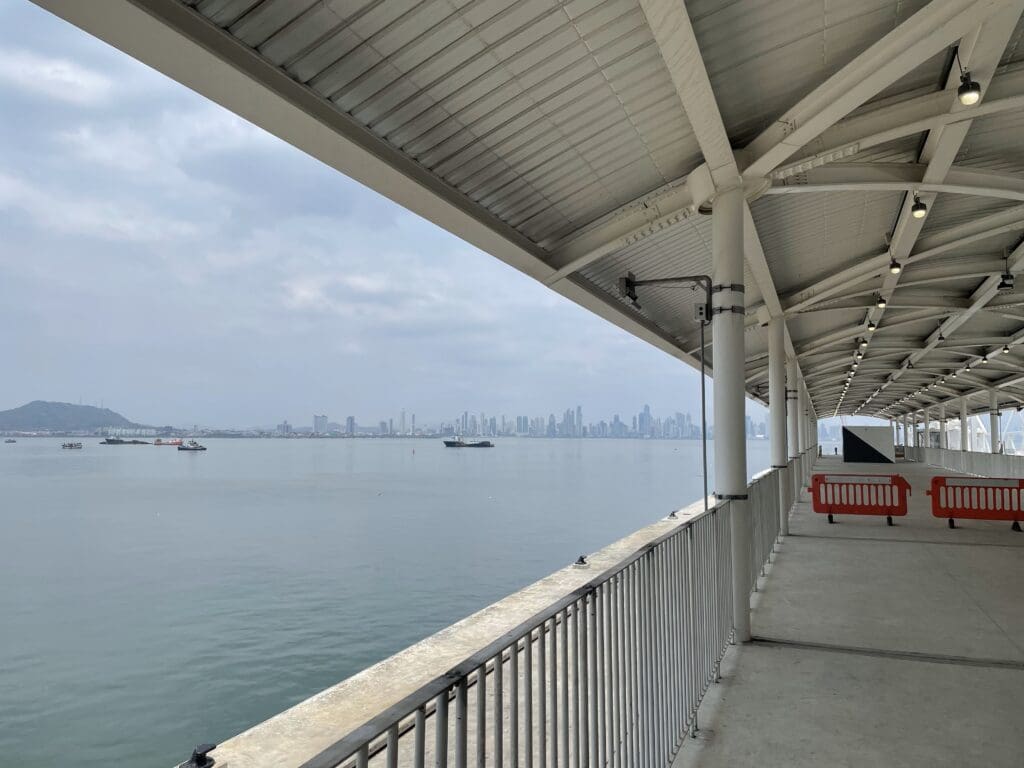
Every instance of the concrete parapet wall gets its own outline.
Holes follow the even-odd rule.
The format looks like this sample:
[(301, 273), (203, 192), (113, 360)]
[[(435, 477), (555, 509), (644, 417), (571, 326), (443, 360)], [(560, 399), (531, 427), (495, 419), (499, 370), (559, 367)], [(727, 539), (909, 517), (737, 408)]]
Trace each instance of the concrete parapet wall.
[(1000, 477), (1017, 478), (1024, 477), (1024, 456), (933, 448), (915, 447), (907, 447), (906, 458), (957, 472), (987, 477)]
[(501, 600), (275, 716), (222, 743), (212, 754), (219, 768), (297, 768), (380, 713), (398, 705), (432, 681), (445, 674), (494, 641), (518, 627), (566, 595), (570, 595), (669, 532), (703, 513), (703, 504), (700, 500), (679, 511), (676, 519), (662, 519), (590, 555), (586, 567), (569, 566)]

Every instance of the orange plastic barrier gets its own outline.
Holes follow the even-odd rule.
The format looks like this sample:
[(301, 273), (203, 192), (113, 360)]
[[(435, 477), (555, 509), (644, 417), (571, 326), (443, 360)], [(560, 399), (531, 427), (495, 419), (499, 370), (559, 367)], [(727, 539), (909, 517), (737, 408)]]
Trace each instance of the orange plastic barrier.
[(899, 475), (814, 474), (810, 488), (813, 510), (817, 513), (827, 514), (829, 523), (834, 523), (833, 514), (872, 515), (885, 516), (888, 525), (893, 525), (892, 516), (905, 516), (908, 512), (908, 498), (911, 492), (910, 484)]
[(1012, 521), (1012, 530), (1021, 531), (1020, 521), (1024, 519), (1024, 480), (1007, 478), (953, 477), (937, 476), (932, 478), (929, 494), (933, 516), (947, 519), (950, 528), (955, 528), (955, 518), (996, 521)]

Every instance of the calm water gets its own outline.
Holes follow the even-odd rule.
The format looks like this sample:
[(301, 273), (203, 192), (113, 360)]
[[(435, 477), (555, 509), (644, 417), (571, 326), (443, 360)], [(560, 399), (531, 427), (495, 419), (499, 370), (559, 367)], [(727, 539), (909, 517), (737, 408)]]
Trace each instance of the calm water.
[[(167, 768), (186, 758), (195, 742), (222, 740), (566, 564), (701, 496), (700, 446), (697, 442), (592, 440), (499, 440), (495, 450), (452, 450), (426, 440), (210, 440), (205, 455), (148, 446), (101, 446), (88, 439), (82, 451), (62, 451), (59, 440), (26, 439), (0, 447), (0, 762), (22, 768), (130, 766)], [(751, 475), (769, 465), (768, 444), (760, 441), (748, 445)]]

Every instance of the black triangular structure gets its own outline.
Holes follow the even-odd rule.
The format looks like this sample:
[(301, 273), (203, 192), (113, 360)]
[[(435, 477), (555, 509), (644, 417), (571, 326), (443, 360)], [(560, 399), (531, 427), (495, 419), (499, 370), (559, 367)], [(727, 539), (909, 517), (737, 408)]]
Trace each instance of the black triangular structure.
[(843, 447), (843, 461), (849, 463), (893, 463), (890, 458), (879, 451), (850, 430), (844, 427), (842, 431)]

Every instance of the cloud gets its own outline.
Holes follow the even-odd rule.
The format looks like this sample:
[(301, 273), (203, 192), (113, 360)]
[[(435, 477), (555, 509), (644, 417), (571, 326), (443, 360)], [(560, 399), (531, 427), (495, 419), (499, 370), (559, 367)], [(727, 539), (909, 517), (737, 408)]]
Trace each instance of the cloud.
[(0, 29), (0, 113), (20, 116), (1, 125), (0, 216), (6, 239), (0, 253), (0, 336), (8, 332), (16, 364), (0, 383), (0, 408), (47, 395), (63, 399), (100, 398), (146, 421), (246, 426), (304, 419), (312, 411), (354, 415), (365, 424), (411, 408), (425, 421), (471, 410), (537, 415), (581, 404), (589, 419), (629, 413), (648, 401), (656, 412), (696, 409), (696, 375), (687, 368), (510, 268), (188, 90), (29, 5), (31, 14)]
[(113, 88), (112, 80), (104, 75), (70, 60), (50, 57), (19, 49), (0, 48), (0, 83), (5, 83), (31, 94), (40, 94), (55, 100), (79, 106), (94, 106), (106, 101)]
[(103, 240), (140, 243), (196, 236), (196, 228), (188, 222), (156, 214), (143, 203), (82, 198), (51, 189), (45, 189), (19, 178), (0, 172), (0, 211), (18, 211), (25, 214), (41, 231), (89, 237)]
[(233, 114), (212, 104), (204, 104), (196, 108), (181, 111), (163, 110), (141, 121), (129, 121), (116, 117), (82, 123), (70, 129), (58, 130), (55, 135), (56, 142), (79, 160), (119, 172), (150, 174), (152, 180), (168, 185), (180, 184), (188, 180), (184, 167), (191, 159), (228, 152), (245, 153), (257, 149), (273, 147), (278, 141), (262, 130)]

